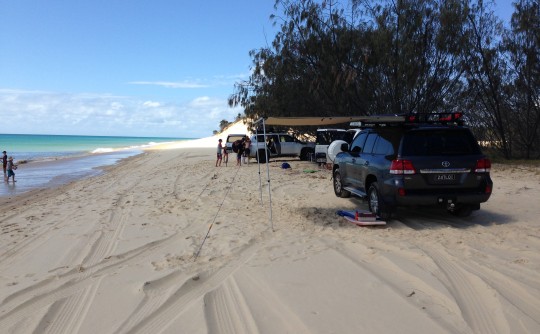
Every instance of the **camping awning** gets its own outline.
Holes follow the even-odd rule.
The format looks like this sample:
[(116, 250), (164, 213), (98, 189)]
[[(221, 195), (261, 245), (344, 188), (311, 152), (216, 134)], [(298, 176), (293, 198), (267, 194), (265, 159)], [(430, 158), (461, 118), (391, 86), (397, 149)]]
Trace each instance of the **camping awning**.
[[(376, 121), (381, 122), (396, 122), (404, 120), (404, 116), (390, 115), (373, 115), (371, 116), (351, 116), (329, 117), (270, 117), (264, 118), (265, 125), (294, 126), (318, 126), (338, 124), (354, 122), (372, 122)], [(264, 119), (260, 118), (256, 123), (259, 122)]]

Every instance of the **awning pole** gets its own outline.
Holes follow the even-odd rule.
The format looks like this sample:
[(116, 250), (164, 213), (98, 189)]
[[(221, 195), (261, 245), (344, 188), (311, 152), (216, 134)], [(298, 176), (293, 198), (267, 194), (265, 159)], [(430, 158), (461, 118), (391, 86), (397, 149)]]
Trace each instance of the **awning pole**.
[(262, 183), (260, 163), (259, 150), (259, 146), (258, 127), (256, 127), (256, 135), (255, 139), (256, 147), (256, 155), (258, 168), (259, 178), (259, 184), (260, 196), (260, 200), (261, 206), (263, 205), (262, 192)]
[(273, 222), (272, 211), (272, 207), (271, 188), (270, 184), (269, 163), (269, 156), (268, 151), (266, 147), (266, 135), (265, 122), (263, 117), (262, 120), (263, 125), (264, 141), (264, 146), (266, 158), (267, 174), (267, 178), (269, 197), (269, 204), (270, 202), (269, 211), (269, 215), (271, 226), (272, 231), (274, 232)]

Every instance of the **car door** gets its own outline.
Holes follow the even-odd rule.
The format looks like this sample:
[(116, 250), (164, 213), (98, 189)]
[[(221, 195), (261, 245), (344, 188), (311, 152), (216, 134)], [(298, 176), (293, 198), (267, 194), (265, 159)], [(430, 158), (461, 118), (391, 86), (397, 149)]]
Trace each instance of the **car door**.
[(358, 188), (360, 185), (358, 177), (354, 176), (357, 174), (356, 167), (357, 169), (357, 159), (359, 159), (363, 146), (369, 132), (361, 132), (353, 141), (350, 146), (348, 153), (343, 163), (344, 170), (342, 174), (342, 178), (345, 185), (355, 187), (353, 188)]
[(280, 155), (281, 153), (281, 145), (279, 137), (279, 135), (267, 135), (267, 145), (271, 156)]
[(279, 135), (279, 141), (281, 148), (281, 155), (291, 155), (295, 154), (295, 142), (293, 137), (289, 135)]
[(353, 176), (356, 180), (357, 188), (364, 191), (368, 191), (365, 188), (365, 182), (366, 178), (369, 173), (370, 165), (373, 158), (373, 149), (378, 136), (376, 132), (368, 132), (368, 133), (359, 156), (354, 160)]

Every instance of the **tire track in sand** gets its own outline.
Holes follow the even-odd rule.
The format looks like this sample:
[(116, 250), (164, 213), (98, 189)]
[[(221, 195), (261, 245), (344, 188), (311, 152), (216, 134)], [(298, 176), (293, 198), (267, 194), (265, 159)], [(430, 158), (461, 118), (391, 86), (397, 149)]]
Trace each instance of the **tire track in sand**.
[(511, 333), (509, 325), (505, 318), (501, 308), (500, 302), (495, 295), (491, 287), (479, 277), (468, 271), (463, 269), (452, 260), (449, 254), (444, 254), (433, 247), (427, 247), (424, 244), (421, 248), (425, 250), (426, 255), (430, 256), (445, 276), (448, 281), (447, 288), (455, 298), (463, 317), (474, 333), (482, 334)]
[(154, 284), (154, 282), (148, 282), (144, 287), (145, 297), (135, 311), (115, 332), (144, 333), (154, 334), (161, 331), (165, 328), (194, 303), (206, 294), (220, 286), (245, 263), (254, 255), (260, 244), (256, 245), (252, 244), (241, 252), (238, 258), (226, 264), (216, 271), (211, 273), (202, 273), (197, 276), (191, 278), (187, 278), (179, 288), (176, 288), (178, 280), (173, 278), (179, 277), (180, 273), (174, 274)]
[[(252, 273), (250, 268), (243, 267), (226, 280), (221, 286), (204, 296), (208, 333), (251, 334), (260, 333), (259, 327), (264, 328), (271, 328), (274, 333), (308, 333), (312, 332), (296, 314), (273, 290), (264, 279)], [(256, 301), (248, 299), (255, 297)]]
[[(79, 291), (60, 301), (57, 301), (60, 310), (54, 318), (49, 321), (50, 325), (44, 329), (43, 333), (77, 333), (83, 321), (99, 289), (100, 284), (105, 276), (101, 276), (99, 280), (95, 280), (90, 284)], [(126, 196), (122, 195), (117, 201), (118, 205), (112, 212), (106, 226), (101, 229), (99, 238), (95, 241), (86, 257), (83, 261), (79, 270), (84, 270), (84, 266), (93, 266), (98, 264), (115, 250), (120, 236), (124, 228), (133, 207), (133, 194)], [(126, 193), (130, 192), (133, 187), (129, 188)]]
[[(111, 255), (116, 247), (118, 239), (124, 227), (133, 206), (133, 195), (128, 195), (126, 200), (122, 194), (116, 203), (122, 203), (112, 212), (105, 227), (99, 232), (99, 236), (95, 241), (78, 269), (80, 274), (75, 283), (70, 279), (55, 289), (54, 286), (60, 282), (56, 280), (47, 280), (47, 284), (39, 284), (29, 288), (9, 299), (14, 303), (18, 300), (26, 300), (18, 306), (24, 308), (29, 307), (31, 303), (35, 302), (40, 305), (48, 300), (55, 306), (43, 316), (47, 319), (47, 326), (40, 324), (40, 333), (75, 333), (81, 325), (92, 302), (95, 297), (104, 276), (99, 277), (99, 279), (91, 279), (89, 285), (87, 279), (95, 274), (95, 270), (86, 270), (86, 268), (93, 268), (99, 265), (106, 257)], [(24, 311), (15, 318), (24, 318), (27, 313)], [(40, 295), (39, 291), (51, 289), (51, 286), (53, 290)], [(129, 193), (133, 185), (124, 193)], [(0, 316), (0, 324), (2, 319)]]
[(252, 334), (259, 333), (255, 320), (243, 296), (236, 280), (231, 276), (223, 282), (220, 287), (208, 293), (204, 296), (205, 311), (208, 327), (210, 333)]

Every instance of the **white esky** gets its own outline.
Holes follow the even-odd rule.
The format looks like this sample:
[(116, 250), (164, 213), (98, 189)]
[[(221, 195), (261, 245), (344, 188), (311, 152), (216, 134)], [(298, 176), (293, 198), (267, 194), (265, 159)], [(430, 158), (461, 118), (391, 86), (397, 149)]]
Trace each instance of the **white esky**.
[[(274, 12), (274, 0), (205, 0), (198, 1), (164, 0), (0, 0), (0, 116), (2, 127), (0, 133), (102, 135), (197, 138), (210, 136), (223, 119), (232, 121), (243, 109), (227, 107), (227, 99), (234, 91), (234, 83), (249, 78), (251, 61), (248, 51), (270, 45), (277, 29), (269, 18)], [(507, 23), (513, 10), (510, 1), (497, 1), (497, 14)]]

